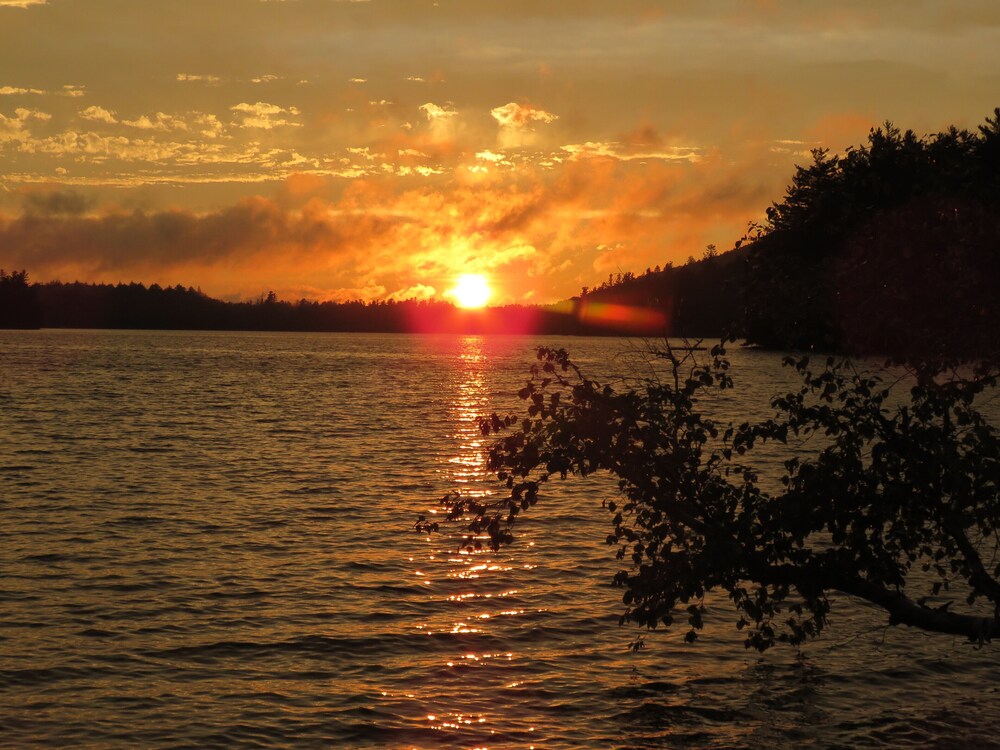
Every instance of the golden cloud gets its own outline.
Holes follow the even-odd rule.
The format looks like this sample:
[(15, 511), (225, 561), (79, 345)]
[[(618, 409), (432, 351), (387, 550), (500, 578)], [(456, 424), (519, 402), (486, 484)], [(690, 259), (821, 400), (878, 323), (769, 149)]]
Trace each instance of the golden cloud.
[(502, 148), (517, 148), (533, 145), (535, 141), (535, 132), (532, 126), (537, 123), (548, 124), (558, 119), (557, 115), (531, 105), (512, 102), (491, 110), (491, 115), (499, 126), (498, 142)]
[(427, 120), (432, 122), (455, 117), (458, 113), (454, 110), (443, 107), (430, 102), (419, 105), (418, 109), (425, 114)]
[(31, 140), (31, 135), (27, 128), (28, 122), (32, 120), (45, 121), (52, 119), (50, 114), (41, 111), (24, 108), (15, 108), (13, 117), (8, 117), (0, 113), (0, 144), (17, 141), (22, 144)]
[(123, 125), (134, 128), (144, 130), (166, 131), (175, 130), (188, 130), (188, 126), (184, 121), (177, 117), (161, 112), (156, 112), (151, 119), (148, 115), (142, 115), (134, 120), (121, 120)]
[(434, 298), (437, 294), (436, 289), (432, 286), (421, 284), (416, 284), (403, 289), (399, 289), (385, 297), (390, 300), (402, 301), (414, 299), (421, 300), (429, 300)]
[(284, 126), (301, 127), (301, 124), (284, 118), (282, 115), (297, 116), (302, 113), (294, 106), (286, 108), (259, 101), (253, 104), (243, 102), (229, 108), (241, 116), (241, 120), (237, 123), (238, 127), (246, 128), (267, 129)]
[(79, 112), (79, 116), (84, 119), (112, 124), (119, 122), (113, 112), (99, 106), (93, 105)]
[(48, 92), (39, 89), (18, 87), (6, 86), (2, 86), (0, 89), (0, 96), (21, 95), (46, 95)]
[(547, 124), (559, 119), (558, 116), (537, 107), (511, 102), (491, 110), (491, 115), (502, 128), (523, 128), (537, 122)]
[(612, 140), (611, 142), (587, 142), (579, 144), (570, 144), (560, 147), (573, 159), (607, 158), (625, 161), (638, 160), (697, 161), (701, 158), (700, 153), (701, 149), (697, 147), (671, 147), (655, 150), (644, 150), (635, 146), (629, 146)]
[(209, 74), (198, 74), (178, 73), (176, 76), (176, 80), (180, 82), (202, 82), (214, 85), (221, 83), (222, 79), (218, 76)]

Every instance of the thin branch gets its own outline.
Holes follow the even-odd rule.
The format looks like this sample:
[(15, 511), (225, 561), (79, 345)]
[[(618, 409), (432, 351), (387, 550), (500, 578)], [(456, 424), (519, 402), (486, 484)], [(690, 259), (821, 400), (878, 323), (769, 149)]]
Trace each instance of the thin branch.
[(953, 539), (965, 558), (966, 562), (970, 569), (969, 581), (977, 591), (982, 593), (990, 599), (996, 606), (1000, 608), (1000, 584), (988, 574), (978, 552), (968, 538), (961, 526), (952, 520), (946, 519), (941, 524)]

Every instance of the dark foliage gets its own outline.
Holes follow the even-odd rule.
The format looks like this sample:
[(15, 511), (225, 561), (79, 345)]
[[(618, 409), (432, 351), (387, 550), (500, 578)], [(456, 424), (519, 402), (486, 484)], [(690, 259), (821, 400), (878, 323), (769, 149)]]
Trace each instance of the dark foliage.
[(975, 132), (953, 128), (925, 139), (887, 124), (870, 132), (868, 143), (835, 157), (824, 150), (813, 151), (813, 164), (798, 169), (783, 201), (768, 209), (766, 225), (755, 229), (744, 288), (746, 313), (742, 330), (748, 341), (775, 348), (812, 349), (886, 355), (897, 361), (927, 360), (931, 365), (999, 354), (1000, 303), (995, 290), (1000, 289), (1000, 113), (999, 109)]
[(738, 322), (742, 314), (742, 294), (741, 289), (747, 252), (738, 248), (728, 253), (718, 254), (711, 245), (700, 260), (692, 260), (681, 266), (666, 265), (662, 268), (648, 269), (638, 276), (629, 272), (612, 276), (596, 287), (583, 289), (580, 299), (585, 302), (615, 304), (661, 310), (666, 320), (665, 331), (666, 336), (697, 338), (706, 337), (720, 337), (726, 333), (738, 330)]
[(41, 326), (42, 314), (37, 295), (37, 288), (29, 283), (27, 271), (22, 270), (9, 273), (0, 268), (0, 328), (37, 328)]
[(669, 335), (708, 337), (734, 333), (751, 343), (771, 348), (875, 354), (914, 364), (921, 360), (930, 368), (979, 356), (1000, 356), (1000, 186), (1000, 108), (975, 132), (953, 128), (923, 139), (888, 123), (871, 131), (866, 144), (850, 148), (840, 157), (822, 149), (814, 150), (812, 164), (797, 168), (783, 200), (769, 207), (764, 225), (755, 225), (731, 252), (718, 255), (711, 246), (702, 259), (679, 266), (617, 275), (583, 294), (585, 299), (657, 306), (667, 312)]
[[(800, 389), (773, 399), (776, 416), (764, 422), (725, 426), (706, 416), (700, 404), (715, 390), (732, 386), (724, 350), (717, 346), (709, 363), (695, 362), (695, 354), (665, 348), (669, 376), (620, 391), (585, 376), (563, 350), (539, 349), (539, 362), (519, 396), (528, 404), (525, 415), (482, 418), (482, 433), (502, 436), (489, 450), (488, 465), (508, 492), (500, 500), (454, 495), (445, 498), (450, 520), (464, 522), (470, 547), (485, 534), (494, 549), (511, 541), (518, 516), (535, 505), (550, 478), (606, 472), (616, 478), (621, 499), (607, 503), (613, 529), (607, 540), (624, 564), (613, 582), (624, 590), (622, 620), (650, 628), (683, 624), (693, 641), (707, 616), (703, 598), (710, 591), (724, 591), (736, 606), (735, 625), (746, 632), (746, 645), (763, 651), (778, 642), (798, 644), (820, 632), (826, 623), (833, 590), (853, 595), (887, 610), (890, 623), (964, 636), (980, 644), (1000, 634), (1000, 501), (1000, 440), (974, 405), (977, 395), (997, 382), (996, 369), (928, 381), (914, 376), (904, 384), (857, 372), (848, 360), (829, 358), (815, 371), (807, 359), (786, 359), (802, 377)], [(780, 493), (763, 490), (753, 465), (754, 449), (767, 442), (812, 437), (818, 448), (785, 461)], [(438, 525), (420, 518), (420, 531), (438, 531)], [(893, 389), (910, 389), (893, 407)]]

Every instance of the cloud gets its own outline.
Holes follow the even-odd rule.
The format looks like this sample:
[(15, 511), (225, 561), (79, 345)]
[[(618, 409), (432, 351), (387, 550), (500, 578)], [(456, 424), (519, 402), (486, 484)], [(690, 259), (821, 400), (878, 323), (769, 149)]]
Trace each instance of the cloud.
[(204, 147), (190, 143), (162, 142), (149, 139), (132, 139), (119, 135), (103, 135), (92, 132), (67, 131), (60, 134), (24, 142), (21, 149), (24, 153), (36, 153), (62, 157), (66, 156), (85, 157), (92, 163), (99, 163), (108, 159), (124, 161), (143, 161), (158, 162), (189, 159), (194, 155), (205, 152)]
[(236, 126), (244, 128), (269, 129), (282, 126), (301, 127), (301, 124), (285, 119), (282, 115), (298, 116), (302, 113), (295, 107), (284, 108), (276, 105), (258, 101), (253, 104), (244, 102), (230, 107), (231, 111), (235, 112), (243, 118)]
[(0, 96), (19, 95), (24, 95), (28, 94), (35, 95), (46, 95), (48, 92), (39, 89), (16, 87), (8, 86), (4, 86), (0, 88)]
[[(49, 95), (53, 93), (60, 96), (76, 98), (85, 96), (86, 91), (84, 86), (71, 84), (63, 85), (59, 90), (52, 92), (40, 89), (10, 86), (4, 86), (0, 87), (0, 96), (25, 95)], [(0, 5), (2, 5), (2, 0), (0, 0)]]
[(80, 117), (87, 120), (102, 122), (109, 124), (116, 124), (118, 121), (113, 112), (99, 106), (93, 105), (79, 112)]
[(348, 83), (361, 84), (367, 83), (367, 78), (355, 77), (348, 79)]
[(371, 153), (370, 148), (366, 146), (367, 147), (349, 147), (345, 150), (355, 156), (358, 156), (368, 161), (373, 161), (377, 156), (380, 158), (384, 158), (382, 154), (375, 154)]
[(537, 123), (548, 124), (558, 119), (558, 115), (530, 105), (511, 102), (491, 110), (491, 114), (499, 126), (498, 140), (501, 146), (507, 148), (513, 148), (531, 145), (535, 142), (535, 132), (532, 126)]
[(47, 0), (0, 0), (0, 7), (5, 7), (26, 8), (35, 5), (43, 5), (47, 3)]
[(416, 284), (403, 289), (400, 289), (388, 295), (386, 299), (400, 301), (415, 299), (418, 300), (431, 300), (437, 293), (435, 287), (423, 284)]
[(505, 154), (497, 153), (487, 149), (476, 153), (475, 157), (478, 161), (482, 161), (494, 165), (501, 165), (507, 167), (514, 166)]
[(122, 124), (136, 129), (157, 131), (188, 130), (188, 125), (182, 119), (158, 111), (152, 118), (146, 115), (142, 115), (138, 118), (134, 120), (122, 120)]
[(22, 204), (26, 213), (35, 216), (51, 216), (80, 215), (94, 205), (94, 200), (72, 190), (64, 190), (40, 191), (30, 191), (23, 194)]
[(207, 74), (198, 74), (178, 73), (176, 76), (176, 80), (180, 82), (202, 82), (215, 85), (221, 83), (222, 79), (219, 76)]
[[(31, 213), (5, 223), (0, 219), (0, 245), (9, 249), (13, 261), (26, 267), (50, 269), (63, 263), (86, 267), (94, 271), (111, 270), (126, 272), (152, 265), (161, 269), (188, 262), (210, 265), (229, 260), (282, 255), (286, 261), (301, 254), (318, 253), (326, 261), (331, 253), (342, 252), (351, 240), (351, 225), (346, 222), (337, 223), (321, 212), (312, 211), (284, 212), (274, 203), (261, 198), (248, 198), (219, 211), (202, 214), (181, 210), (154, 212), (135, 211), (128, 213), (115, 212), (100, 216), (49, 215), (43, 218)], [(74, 202), (64, 199), (41, 198), (41, 205), (72, 207)], [(357, 226), (365, 226), (366, 222), (358, 221)]]
[(35, 119), (43, 121), (51, 120), (52, 116), (48, 113), (37, 110), (30, 110), (23, 108), (19, 108), (15, 110), (19, 117), (23, 117), (29, 119)]
[(562, 146), (561, 150), (566, 152), (570, 158), (576, 160), (598, 158), (608, 158), (624, 161), (643, 160), (683, 161), (693, 162), (701, 159), (699, 147), (675, 147), (661, 148), (657, 150), (646, 150), (638, 147), (625, 145), (619, 142), (587, 142), (580, 144), (570, 144)]
[(368, 283), (361, 286), (335, 288), (322, 290), (321, 297), (322, 301), (344, 302), (363, 301), (367, 301), (384, 298), (386, 289), (383, 285), (372, 283)]
[(251, 78), (251, 82), (256, 84), (267, 83), (279, 80), (279, 76), (271, 74), (265, 74), (257, 77)]
[(796, 139), (774, 139), (768, 150), (773, 153), (778, 154), (788, 154), (805, 159), (811, 156), (812, 149), (819, 147), (821, 143), (817, 141), (807, 141)]
[[(71, 158), (77, 163), (73, 175), (64, 184), (133, 186), (160, 183), (189, 184), (256, 182), (281, 179), (290, 172), (299, 169), (322, 169), (327, 160), (290, 146), (264, 145), (254, 138), (232, 137), (216, 115), (194, 111), (182, 116), (160, 112), (131, 119), (121, 119), (113, 112), (95, 105), (78, 113), (81, 119), (106, 125), (121, 125), (121, 129), (109, 133), (105, 129), (91, 132), (76, 125), (57, 133), (34, 134), (30, 122), (52, 119), (47, 113), (20, 107), (12, 116), (0, 114), (0, 152), (30, 154), (31, 171), (5, 173), (3, 179), (8, 183), (33, 184), (49, 180), (57, 160)], [(249, 109), (238, 114), (249, 123), (256, 117), (272, 126), (282, 123), (282, 118), (273, 116), (273, 110), (248, 105)], [(119, 162), (148, 163), (151, 168), (129, 168)], [(163, 138), (162, 134), (185, 133), (187, 138)], [(230, 164), (235, 170), (224, 174), (219, 167)]]
[[(500, 302), (532, 295), (543, 302), (570, 296), (608, 272), (642, 269), (700, 253), (710, 241), (724, 249), (782, 188), (783, 172), (771, 184), (761, 180), (761, 164), (708, 152), (701, 161), (619, 159), (585, 154), (561, 162), (554, 173), (537, 168), (523, 155), (509, 166), (482, 176), (453, 171), (447, 180), (417, 179), (418, 170), (401, 159), (428, 161), (426, 142), (409, 139), (356, 147), (346, 165), (321, 168), (303, 165), (311, 173), (290, 178), (274, 200), (256, 196), (207, 213), (190, 210), (125, 212), (109, 207), (75, 215), (73, 199), (35, 197), (22, 218), (0, 220), (0, 247), (12, 249), (4, 255), (40, 278), (111, 280), (136, 277), (147, 282), (197, 284), (213, 295), (258, 294), (261, 287), (299, 298), (308, 282), (312, 299), (375, 299), (438, 296), (456, 274), (472, 269), (490, 274)], [(149, 157), (160, 147), (179, 160), (235, 158), (226, 148), (202, 155), (192, 145), (104, 139), (92, 134), (77, 134), (72, 154), (88, 148), (99, 158), (131, 155)], [(262, 166), (310, 160), (293, 151), (261, 148), (245, 154), (270, 178), (284, 169)], [(456, 158), (488, 166), (504, 163), (505, 153), (456, 151)], [(350, 181), (320, 175), (354, 170), (353, 161), (360, 162)], [(613, 153), (640, 147), (616, 142)], [(664, 138), (655, 147), (666, 150)]]
[(458, 114), (455, 110), (443, 107), (433, 103), (428, 102), (419, 106), (418, 109), (425, 114), (427, 120), (432, 122), (446, 119), (454, 117)]
[(475, 158), (495, 163), (503, 161), (507, 158), (505, 155), (493, 152), (489, 150), (486, 150), (476, 153)]
[(204, 137), (213, 139), (222, 136), (226, 128), (221, 122), (216, 115), (208, 113), (194, 113), (194, 117), (193, 122), (202, 129), (198, 131)]
[(548, 124), (558, 119), (558, 115), (556, 115), (531, 105), (524, 105), (511, 102), (491, 110), (491, 115), (502, 128), (523, 128), (537, 122)]
[(402, 219), (383, 212), (353, 213), (317, 198), (307, 198), (303, 205), (287, 206), (255, 196), (215, 211), (201, 212), (186, 210), (153, 211), (112, 209), (81, 215), (45, 215), (28, 213), (6, 220), (0, 214), (0, 247), (5, 247), (4, 259), (31, 270), (36, 279), (57, 278), (93, 281), (140, 279), (148, 283), (196, 283), (211, 294), (224, 297), (255, 296), (262, 289), (274, 289), (286, 297), (286, 289), (300, 295), (304, 282), (315, 289), (313, 299), (384, 299), (387, 288), (401, 290), (422, 283), (396, 275), (388, 287), (383, 274), (369, 274), (357, 260), (383, 256), (389, 248), (398, 255)]
[(51, 115), (41, 111), (24, 108), (16, 108), (13, 117), (8, 117), (0, 113), (0, 144), (16, 141), (24, 143), (31, 140), (31, 135), (26, 126), (30, 120), (47, 121), (51, 119)]
[[(417, 108), (423, 113), (428, 123), (428, 129), (417, 129), (423, 132), (413, 137), (426, 139), (429, 135), (437, 150), (452, 150), (459, 141), (459, 134), (463, 127), (457, 112), (449, 103), (442, 106), (428, 101)], [(420, 142), (422, 150), (431, 150), (431, 143)], [(414, 128), (409, 122), (403, 126), (406, 131), (410, 131)]]

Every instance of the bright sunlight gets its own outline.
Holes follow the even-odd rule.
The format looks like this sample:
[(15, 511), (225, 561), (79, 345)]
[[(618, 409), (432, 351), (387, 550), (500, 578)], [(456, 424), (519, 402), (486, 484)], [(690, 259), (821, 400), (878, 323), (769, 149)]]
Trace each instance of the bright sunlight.
[(480, 274), (465, 274), (458, 277), (455, 287), (449, 293), (460, 307), (467, 308), (479, 308), (485, 306), (491, 296), (492, 292), (485, 277)]

